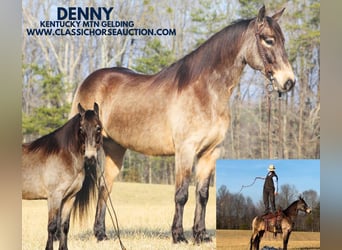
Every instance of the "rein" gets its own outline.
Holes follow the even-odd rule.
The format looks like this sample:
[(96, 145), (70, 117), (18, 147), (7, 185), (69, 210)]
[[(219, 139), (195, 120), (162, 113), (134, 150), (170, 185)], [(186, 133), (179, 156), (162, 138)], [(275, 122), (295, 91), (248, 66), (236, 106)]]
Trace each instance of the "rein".
[[(105, 203), (113, 225), (115, 233), (116, 233), (119, 240), (120, 246), (122, 250), (126, 250), (126, 249), (121, 240), (120, 234), (120, 230), (116, 213), (111, 199), (109, 190), (106, 184), (104, 176), (104, 171), (101, 167), (101, 172), (100, 177), (103, 180), (105, 189), (108, 195), (108, 197), (110, 204), (110, 208), (107, 204), (107, 201), (105, 201)], [(99, 186), (97, 181), (95, 180), (93, 175), (91, 175), (91, 176), (96, 184), (97, 189), (99, 190)], [(102, 163), (98, 160), (96, 161), (100, 162), (100, 164), (102, 167)], [(111, 210), (113, 211), (113, 216), (111, 211)], [(114, 219), (113, 217), (114, 214)], [(115, 222), (114, 220), (115, 217)]]

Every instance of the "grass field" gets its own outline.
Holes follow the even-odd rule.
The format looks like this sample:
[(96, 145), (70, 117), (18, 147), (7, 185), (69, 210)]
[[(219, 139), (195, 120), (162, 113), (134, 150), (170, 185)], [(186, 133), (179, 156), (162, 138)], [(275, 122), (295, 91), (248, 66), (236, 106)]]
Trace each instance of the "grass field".
[[(216, 234), (217, 246), (217, 250), (227, 250), (231, 249), (238, 250), (244, 250), (249, 249), (249, 242), (251, 235), (251, 230), (217, 230)], [(289, 241), (288, 245), (288, 249), (301, 249), (305, 250), (314, 249), (320, 249), (320, 232), (292, 232)], [(277, 249), (282, 248), (282, 236), (280, 233), (275, 240), (271, 233), (266, 233), (261, 241), (260, 248), (265, 246), (272, 247)]]
[[(132, 249), (172, 249), (176, 250), (181, 249), (216, 249), (216, 238), (215, 234), (216, 220), (216, 196), (214, 188), (210, 188), (210, 196), (207, 208), (207, 213), (206, 220), (207, 230), (212, 237), (213, 242), (204, 244), (197, 246), (191, 243), (187, 244), (172, 244), (171, 235), (171, 226), (174, 210), (174, 186), (164, 185), (154, 185), (130, 183), (115, 183), (113, 187), (113, 191), (111, 195), (114, 207), (116, 211), (121, 231), (121, 239), (127, 250)], [(22, 249), (29, 250), (44, 249), (47, 238), (47, 203), (45, 200), (39, 201), (30, 201), (22, 200)], [(106, 219), (107, 233), (109, 240), (97, 243), (96, 239), (93, 235), (92, 230), (95, 211), (93, 207), (89, 214), (89, 219), (81, 224), (77, 222), (73, 223), (72, 220), (68, 239), (68, 245), (70, 250), (120, 249), (119, 242), (116, 237), (112, 223), (108, 214)], [(192, 229), (195, 204), (195, 188), (190, 186), (189, 195), (189, 199), (185, 207), (183, 223), (186, 237), (189, 241), (192, 240)], [(58, 242), (54, 242), (55, 249), (58, 249)]]

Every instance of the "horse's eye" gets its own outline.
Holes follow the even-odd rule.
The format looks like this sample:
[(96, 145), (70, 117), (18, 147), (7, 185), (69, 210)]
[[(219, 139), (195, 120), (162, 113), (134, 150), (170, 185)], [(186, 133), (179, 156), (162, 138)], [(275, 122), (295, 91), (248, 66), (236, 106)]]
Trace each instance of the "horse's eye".
[(266, 44), (271, 46), (274, 45), (274, 39), (272, 38), (266, 38), (263, 40), (267, 43)]
[(98, 125), (96, 127), (96, 131), (97, 133), (101, 133), (102, 128)]

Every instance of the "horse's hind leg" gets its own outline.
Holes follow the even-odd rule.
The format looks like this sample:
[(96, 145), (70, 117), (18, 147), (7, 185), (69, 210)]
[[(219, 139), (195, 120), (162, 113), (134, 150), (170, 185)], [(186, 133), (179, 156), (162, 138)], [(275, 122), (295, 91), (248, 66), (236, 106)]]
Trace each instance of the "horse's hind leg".
[(265, 232), (264, 230), (260, 230), (258, 233), (257, 237), (258, 239), (256, 243), (256, 250), (259, 250), (260, 246), (260, 243), (263, 236)]
[(172, 226), (171, 230), (172, 230), (173, 243), (188, 242), (184, 236), (183, 225), (183, 213), (184, 207), (188, 199), (188, 188), (190, 180), (191, 171), (194, 158), (194, 153), (192, 148), (183, 148), (176, 150), (175, 161), (176, 174), (175, 193), (175, 212)]
[(253, 233), (250, 240), (250, 250), (254, 250), (255, 248), (256, 247), (253, 248), (254, 245), (255, 247), (255, 242), (257, 235), (257, 233), (254, 233), (253, 231)]
[(292, 231), (286, 231), (288, 232), (283, 232), (283, 250), (287, 250), (287, 247), (289, 239), (291, 232)]
[(105, 160), (104, 172), (105, 184), (101, 179), (101, 184), (99, 188), (98, 200), (97, 204), (95, 220), (94, 225), (94, 233), (98, 241), (107, 239), (105, 228), (105, 223), (106, 203), (111, 191), (114, 179), (118, 174), (121, 168), (123, 160), (124, 152), (125, 154), (126, 149), (122, 147), (110, 139), (103, 137), (103, 147), (106, 155)]
[(196, 205), (194, 218), (193, 233), (194, 239), (197, 244), (203, 241), (210, 241), (211, 239), (207, 234), (205, 225), (206, 207), (209, 196), (209, 187), (211, 175), (215, 167), (216, 160), (219, 156), (219, 148), (217, 148), (212, 151), (200, 156), (196, 168), (196, 177), (197, 181), (196, 188)]

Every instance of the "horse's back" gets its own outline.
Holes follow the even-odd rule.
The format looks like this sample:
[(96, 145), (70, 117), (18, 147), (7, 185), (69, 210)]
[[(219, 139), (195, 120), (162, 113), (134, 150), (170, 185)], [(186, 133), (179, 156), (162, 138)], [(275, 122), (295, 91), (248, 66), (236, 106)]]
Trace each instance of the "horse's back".
[(142, 86), (142, 82), (151, 76), (136, 73), (128, 68), (118, 67), (114, 67), (112, 68), (105, 68), (99, 69), (93, 72), (81, 83), (76, 92), (74, 99), (74, 104), (71, 116), (77, 113), (77, 104), (80, 103), (83, 107), (87, 109), (91, 109), (95, 99), (100, 105), (106, 97), (115, 95), (117, 92), (124, 91), (123, 87), (128, 88), (133, 86), (137, 87)]
[(121, 145), (139, 152), (151, 155), (170, 155), (174, 153), (174, 149), (168, 115), (171, 104), (170, 92), (168, 92), (166, 88), (154, 86), (154, 75), (146, 75), (140, 74), (125, 68), (105, 68), (96, 71), (89, 75), (79, 87), (74, 98), (71, 112), (71, 116), (77, 112), (77, 107), (78, 103), (87, 108), (92, 107), (94, 102), (98, 103), (100, 107), (100, 116), (106, 135)]

